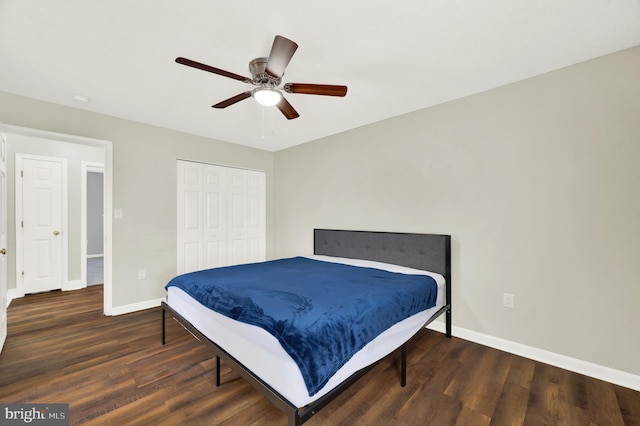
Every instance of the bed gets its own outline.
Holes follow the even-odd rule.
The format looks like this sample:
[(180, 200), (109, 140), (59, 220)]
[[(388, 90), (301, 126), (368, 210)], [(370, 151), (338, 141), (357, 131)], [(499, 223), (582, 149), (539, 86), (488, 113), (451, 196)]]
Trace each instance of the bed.
[[(402, 315), (390, 326), (370, 322), (371, 318), (363, 322), (361, 331), (352, 325), (355, 334), (365, 334), (375, 327), (381, 327), (382, 332), (375, 331), (370, 339), (357, 344), (344, 360), (328, 368), (324, 362), (337, 347), (343, 349), (343, 341), (333, 342), (329, 339), (302, 338), (293, 333), (271, 334), (251, 319), (259, 315), (233, 319), (233, 310), (224, 315), (205, 305), (199, 293), (189, 294), (179, 283), (203, 277), (203, 274), (176, 277), (167, 286), (167, 299), (162, 304), (162, 343), (165, 344), (165, 320), (168, 313), (201, 341), (209, 345), (215, 354), (217, 370), (216, 385), (220, 385), (220, 358), (288, 415), (288, 426), (301, 425), (389, 354), (399, 351), (401, 363), (400, 382), (403, 387), (406, 382), (406, 343), (421, 329), (440, 316), (445, 315), (446, 335), (451, 337), (451, 254), (450, 235), (441, 235), (314, 229), (314, 255), (274, 261), (265, 263), (288, 270), (292, 262), (296, 267), (305, 268), (310, 290), (324, 284), (317, 284), (313, 281), (315, 267), (351, 273), (369, 273), (387, 280), (387, 274), (395, 276), (399, 274), (406, 280), (416, 280), (416, 288), (422, 288), (423, 282), (429, 282), (435, 292), (420, 298), (431, 301), (425, 306), (403, 301)], [(223, 269), (237, 270), (262, 267), (256, 264), (205, 271), (209, 280)], [(314, 352), (315, 360), (300, 359), (309, 354), (309, 346), (312, 341), (321, 343)], [(289, 334), (305, 351), (283, 339), (283, 334)], [(224, 293), (224, 297), (203, 296), (217, 301), (234, 297)], [(306, 369), (306, 360), (313, 366), (320, 365), (319, 370)], [(318, 276), (327, 276), (323, 269), (318, 269)], [(261, 270), (256, 270), (259, 277), (266, 277)], [(276, 321), (268, 324), (280, 324), (284, 321)], [(370, 312), (368, 305), (363, 311)]]

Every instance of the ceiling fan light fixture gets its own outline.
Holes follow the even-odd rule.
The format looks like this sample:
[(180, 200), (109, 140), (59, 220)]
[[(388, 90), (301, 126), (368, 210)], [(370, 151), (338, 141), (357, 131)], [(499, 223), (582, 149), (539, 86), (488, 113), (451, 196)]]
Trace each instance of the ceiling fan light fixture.
[(278, 90), (274, 88), (261, 87), (253, 90), (252, 93), (253, 98), (259, 103), (264, 106), (273, 106), (279, 103), (282, 98), (282, 93)]

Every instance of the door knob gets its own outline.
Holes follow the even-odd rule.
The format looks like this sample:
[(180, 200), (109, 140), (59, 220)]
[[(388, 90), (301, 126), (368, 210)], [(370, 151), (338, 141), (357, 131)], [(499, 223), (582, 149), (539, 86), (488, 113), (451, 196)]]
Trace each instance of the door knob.
[(1, 255), (5, 255), (6, 254), (6, 250), (7, 249), (4, 248), (0, 249), (0, 253)]
[(53, 231), (53, 235), (56, 236), (60, 234), (60, 232), (56, 230), (57, 231)]

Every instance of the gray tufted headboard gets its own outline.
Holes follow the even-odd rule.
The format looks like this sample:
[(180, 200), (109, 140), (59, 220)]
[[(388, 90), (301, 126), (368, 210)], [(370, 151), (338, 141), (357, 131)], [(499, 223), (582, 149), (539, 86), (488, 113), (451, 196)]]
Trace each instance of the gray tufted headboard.
[(314, 254), (370, 260), (395, 264), (438, 273), (450, 281), (451, 265), (450, 235), (355, 231), (314, 229)]

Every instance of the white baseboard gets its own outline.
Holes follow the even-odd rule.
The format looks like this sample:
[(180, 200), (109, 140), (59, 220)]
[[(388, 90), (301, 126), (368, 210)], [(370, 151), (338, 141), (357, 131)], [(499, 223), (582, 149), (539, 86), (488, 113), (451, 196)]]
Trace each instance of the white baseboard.
[[(62, 291), (76, 290), (79, 289), (84, 288), (87, 286), (85, 282), (81, 280), (73, 280), (65, 282), (63, 285)], [(15, 288), (7, 290), (7, 306), (9, 306), (12, 300), (24, 297), (25, 293), (20, 291)]]
[(5, 317), (1, 322), (0, 320), (0, 325), (3, 327), (0, 327), (0, 348), (2, 348), (3, 347), (7, 337), (8, 333), (7, 328), (4, 326), (7, 325), (2, 323), (5, 322), (6, 322), (6, 315)]
[(71, 281), (67, 281), (63, 286), (62, 290), (65, 291), (76, 290), (81, 289), (87, 287), (86, 282), (82, 280), (75, 280)]
[[(110, 311), (105, 313), (105, 315), (112, 316), (125, 314), (160, 306), (160, 303), (166, 299), (164, 298), (158, 298), (160, 299), (155, 299), (122, 306), (112, 307)], [(64, 286), (63, 291), (74, 290), (87, 287), (82, 280), (73, 280), (75, 281), (70, 281)], [(8, 307), (13, 299), (24, 297), (26, 295), (20, 292), (16, 289), (7, 289), (7, 305)]]
[[(635, 390), (640, 392), (640, 376), (559, 354), (533, 347), (492, 336), (455, 326), (452, 326), (452, 332), (453, 336), (517, 355), (591, 377)], [(445, 333), (445, 324), (440, 321), (435, 321), (426, 328), (440, 332)]]
[(110, 312), (105, 312), (105, 314), (113, 316), (125, 314), (147, 309), (155, 307), (160, 306), (161, 302), (165, 300), (164, 298), (158, 298), (160, 299), (155, 299), (122, 306), (116, 306), (111, 308)]
[(6, 294), (7, 300), (7, 307), (10, 305), (11, 301), (17, 298), (24, 297), (24, 293), (19, 292), (17, 289), (13, 288), (14, 289), (8, 289)]

